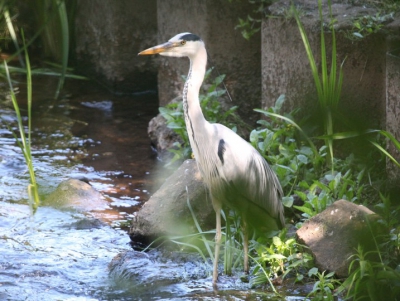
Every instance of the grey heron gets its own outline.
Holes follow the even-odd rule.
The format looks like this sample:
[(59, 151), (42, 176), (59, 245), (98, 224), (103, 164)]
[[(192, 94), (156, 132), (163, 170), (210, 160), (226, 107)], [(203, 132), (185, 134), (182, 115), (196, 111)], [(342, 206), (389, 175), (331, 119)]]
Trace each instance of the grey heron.
[(213, 264), (213, 283), (215, 287), (218, 277), (218, 263), (221, 241), (221, 211), (223, 204), (237, 211), (241, 216), (241, 224), (243, 231), (244, 270), (247, 274), (249, 268), (248, 257), (248, 224), (268, 231), (281, 229), (284, 225), (283, 205), (281, 201), (282, 189), (277, 177), (266, 161), (256, 150), (253, 146), (239, 136), (235, 132), (221, 124), (211, 124), (204, 118), (199, 101), (199, 91), (205, 75), (207, 62), (207, 54), (204, 42), (197, 35), (188, 32), (178, 34), (165, 43), (147, 49), (139, 53), (139, 55), (150, 55), (157, 54), (174, 57), (188, 57), (190, 61), (190, 67), (183, 91), (183, 106), (186, 126), (192, 150), (204, 182), (209, 190), (216, 215), (215, 257)]

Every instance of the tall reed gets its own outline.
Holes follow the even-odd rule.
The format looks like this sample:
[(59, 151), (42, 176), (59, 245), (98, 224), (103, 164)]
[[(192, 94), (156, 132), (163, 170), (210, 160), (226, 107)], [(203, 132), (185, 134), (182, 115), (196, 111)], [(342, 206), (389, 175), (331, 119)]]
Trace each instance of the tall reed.
[[(37, 209), (40, 204), (40, 199), (38, 191), (38, 187), (34, 170), (31, 149), (31, 140), (32, 100), (32, 77), (30, 63), (28, 53), (29, 52), (25, 51), (25, 56), (27, 91), (27, 102), (28, 122), (27, 129), (28, 135), (26, 138), (25, 130), (22, 117), (20, 111), (19, 105), (15, 94), (8, 66), (6, 61), (4, 61), (4, 65), (10, 90), (11, 100), (16, 114), (18, 125), (19, 137), (15, 134), (16, 141), (21, 150), (23, 154), (27, 165), (30, 178), (30, 183), (28, 186), (28, 197), (29, 204), (33, 214), (35, 213)], [(24, 43), (26, 42), (22, 33)]]
[[(318, 0), (318, 6), (320, 21), (320, 35), (321, 43), (320, 47), (321, 51), (321, 70), (319, 72), (315, 58), (309, 41), (303, 25), (296, 10), (294, 9), (294, 15), (297, 22), (301, 37), (303, 41), (310, 65), (316, 88), (319, 105), (324, 118), (323, 117), (325, 135), (324, 139), (329, 150), (332, 170), (334, 169), (333, 139), (334, 129), (333, 118), (332, 113), (337, 109), (342, 88), (343, 78), (343, 61), (337, 70), (337, 64), (336, 37), (334, 28), (331, 25), (332, 43), (331, 64), (329, 72), (325, 40), (324, 25), (322, 11), (322, 1)], [(331, 0), (328, 0), (329, 11), (330, 19), (332, 20)]]

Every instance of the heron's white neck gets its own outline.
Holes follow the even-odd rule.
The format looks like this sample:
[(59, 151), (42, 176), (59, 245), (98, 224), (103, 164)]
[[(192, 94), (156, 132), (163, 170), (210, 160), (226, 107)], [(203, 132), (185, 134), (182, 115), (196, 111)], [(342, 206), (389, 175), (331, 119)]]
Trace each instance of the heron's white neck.
[(201, 133), (200, 127), (204, 129), (204, 127), (207, 122), (205, 119), (200, 106), (199, 97), (199, 92), (205, 75), (207, 60), (207, 53), (205, 48), (201, 47), (195, 56), (189, 58), (190, 60), (190, 67), (188, 76), (183, 91), (183, 105), (186, 125), (191, 145), (195, 155), (198, 156), (198, 149), (197, 144), (199, 140), (195, 138), (195, 133)]

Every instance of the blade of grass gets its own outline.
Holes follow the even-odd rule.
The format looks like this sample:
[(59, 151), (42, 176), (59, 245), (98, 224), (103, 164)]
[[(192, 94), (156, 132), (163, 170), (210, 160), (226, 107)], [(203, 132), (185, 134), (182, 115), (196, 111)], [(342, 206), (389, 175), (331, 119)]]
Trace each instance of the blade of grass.
[[(29, 57), (27, 51), (25, 54), (25, 58), (27, 73), (28, 114), (28, 139), (26, 136), (22, 118), (12, 83), (10, 74), (7, 63), (8, 62), (4, 61), (4, 65), (10, 90), (11, 100), (13, 104), (14, 110), (16, 114), (20, 139), (16, 138), (19, 146), (24, 156), (28, 169), (30, 177), (30, 183), (28, 186), (28, 193), (29, 199), (28, 199), (32, 213), (35, 213), (40, 203), (37, 184), (34, 170), (32, 157), (31, 152), (31, 117), (32, 95), (32, 81), (31, 77)], [(23, 34), (22, 33), (23, 42), (25, 42)]]
[(67, 69), (68, 64), (69, 48), (69, 32), (68, 17), (66, 8), (64, 0), (57, 0), (58, 12), (60, 20), (61, 31), (62, 41), (62, 60), (61, 58), (62, 65), (62, 69), (61, 74), (58, 85), (55, 95), (55, 99), (58, 99), (60, 92), (64, 85), (65, 77)]
[[(32, 76), (33, 75), (38, 75), (57, 76), (61, 76), (60, 72), (55, 72), (45, 68), (39, 68), (35, 69), (31, 69)], [(8, 66), (9, 72), (12, 73), (23, 73), (23, 74), (27, 72), (25, 68), (21, 68), (12, 66)], [(64, 75), (67, 78), (72, 78), (76, 79), (87, 80), (87, 78), (83, 76), (72, 74), (68, 74), (68, 73)], [(0, 65), (0, 70), (4, 70), (4, 66)]]
[[(8, 8), (6, 7), (4, 10), (4, 17), (6, 21), (7, 27), (14, 44), (15, 48), (16, 48), (18, 53), (20, 53), (20, 49), (17, 38), (14, 28), (9, 12)], [(25, 67), (25, 65), (21, 55), (18, 55), (18, 58), (21, 66), (24, 67)]]
[(278, 292), (276, 290), (269, 276), (262, 265), (261, 266), (260, 262), (251, 256), (249, 254), (249, 258), (252, 259), (263, 272), (273, 291), (273, 292), (279, 296), (280, 296)]
[[(31, 179), (31, 183), (28, 188), (29, 193), (29, 197), (30, 203), (33, 213), (35, 213), (37, 209), (40, 204), (40, 200), (39, 196), (37, 183), (33, 165), (31, 150), (31, 143), (32, 121), (32, 78), (30, 62), (28, 51), (25, 51), (25, 59), (27, 74), (27, 94), (28, 116), (28, 136), (27, 149), (28, 167)], [(23, 30), (21, 33), (22, 35), (23, 44), (25, 45), (25, 38)]]
[(188, 190), (188, 188), (186, 185), (187, 199), (187, 204), (192, 216), (193, 220), (198, 231), (201, 235), (202, 240), (209, 254), (210, 258), (212, 258), (214, 257), (208, 242), (206, 238), (200, 233), (204, 233), (201, 228), (199, 224), (192, 208), (190, 202)]
[(37, 189), (37, 185), (33, 166), (30, 148), (30, 143), (28, 143), (26, 137), (21, 115), (19, 107), (13, 88), (9, 72), (7, 67), (7, 63), (4, 62), (7, 76), (10, 88), (11, 99), (13, 104), (14, 109), (16, 113), (19, 133), (20, 135), (18, 143), (24, 156), (28, 169), (30, 177), (30, 183), (28, 186), (29, 203), (33, 214), (35, 213), (40, 203), (40, 200)]
[(309, 61), (317, 91), (318, 97), (318, 98), (322, 98), (323, 92), (322, 87), (318, 72), (317, 66), (312, 51), (311, 46), (306, 33), (303, 25), (300, 20), (297, 10), (295, 9), (293, 3), (292, 5), (292, 9), (294, 13), (294, 16), (298, 25), (299, 31), (304, 44), (307, 55)]
[(372, 144), (379, 150), (388, 158), (393, 162), (399, 167), (400, 167), (400, 164), (389, 152), (376, 142), (371, 140), (368, 141)]

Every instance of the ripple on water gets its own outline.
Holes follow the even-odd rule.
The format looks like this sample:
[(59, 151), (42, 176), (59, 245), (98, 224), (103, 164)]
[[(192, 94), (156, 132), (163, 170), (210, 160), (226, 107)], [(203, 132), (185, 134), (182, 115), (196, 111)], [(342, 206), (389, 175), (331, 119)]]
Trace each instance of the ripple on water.
[(106, 295), (110, 293), (111, 287), (108, 276), (108, 265), (112, 258), (120, 252), (129, 248), (129, 239), (125, 232), (115, 230), (106, 225), (82, 230), (75, 226), (77, 222), (88, 219), (85, 215), (76, 213), (62, 212), (52, 208), (42, 207), (37, 212), (35, 216), (31, 218), (28, 206), (1, 202), (0, 207), (0, 299), (5, 300), (68, 300), (74, 296), (85, 297)]

